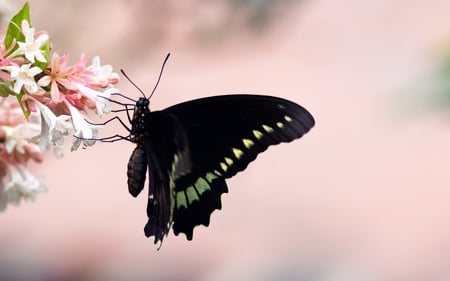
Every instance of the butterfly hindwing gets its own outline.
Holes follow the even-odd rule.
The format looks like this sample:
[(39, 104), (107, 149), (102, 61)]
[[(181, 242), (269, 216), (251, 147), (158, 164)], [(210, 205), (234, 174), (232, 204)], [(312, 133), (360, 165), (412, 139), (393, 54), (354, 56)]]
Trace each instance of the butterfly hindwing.
[(162, 241), (169, 231), (172, 220), (175, 201), (174, 196), (174, 192), (175, 180), (181, 176), (189, 172), (191, 168), (191, 163), (186, 136), (182, 128), (174, 116), (157, 112), (146, 115), (141, 131), (143, 135), (141, 135), (142, 143), (137, 146), (130, 160), (133, 159), (134, 154), (140, 154), (139, 150), (143, 152), (148, 165), (149, 183), (149, 190), (147, 210), (148, 221), (144, 229), (146, 237), (155, 236), (155, 243)]
[(181, 177), (175, 184), (176, 200), (173, 218), (173, 229), (176, 236), (180, 233), (185, 233), (188, 240), (192, 240), (194, 227), (201, 224), (207, 226), (209, 225), (211, 213), (217, 209), (221, 210), (221, 194), (228, 192), (227, 185), (223, 177), (213, 176), (211, 174), (199, 175), (194, 172), (187, 176)]

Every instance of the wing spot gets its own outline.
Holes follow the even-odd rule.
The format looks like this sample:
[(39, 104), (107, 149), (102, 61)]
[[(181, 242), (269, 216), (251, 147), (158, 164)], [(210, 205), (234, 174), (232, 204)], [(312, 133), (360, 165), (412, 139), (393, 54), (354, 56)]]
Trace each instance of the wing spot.
[(273, 128), (267, 125), (262, 125), (263, 129), (268, 133), (272, 133), (274, 131)]
[(208, 183), (211, 183), (214, 179), (218, 178), (217, 175), (216, 175), (213, 173), (207, 173), (205, 177)]
[(182, 207), (187, 208), (187, 205), (186, 196), (183, 190), (179, 192), (178, 191), (176, 195), (177, 209), (180, 209)]
[(243, 152), (243, 151), (237, 148), (232, 148), (232, 151), (234, 155), (237, 159), (240, 159), (244, 153)]
[(242, 139), (244, 146), (248, 149), (250, 149), (254, 144), (254, 142), (252, 140), (248, 139)]
[(207, 181), (204, 179), (200, 177), (201, 178), (198, 178), (194, 185), (196, 190), (197, 190), (198, 194), (201, 196), (205, 191), (210, 190), (210, 187)]
[(225, 173), (228, 169), (228, 167), (225, 163), (221, 162), (220, 165), (221, 168)]
[(288, 122), (292, 122), (292, 118), (286, 115), (285, 114), (284, 119)]
[(220, 171), (214, 170), (214, 171), (214, 175), (215, 174), (219, 177), (223, 175), (219, 172)]
[(263, 135), (260, 131), (256, 130), (254, 130), (252, 131), (254, 136), (255, 136), (256, 139), (260, 139), (264, 136)]
[(193, 186), (189, 186), (186, 190), (186, 194), (188, 201), (189, 204), (192, 204), (194, 201), (199, 200), (199, 197), (196, 191)]
[(284, 127), (284, 124), (281, 122), (277, 122), (276, 124), (279, 129), (280, 127), (280, 129)]
[(231, 166), (234, 162), (231, 158), (225, 157), (224, 159), (226, 163), (227, 164), (229, 165), (227, 166)]

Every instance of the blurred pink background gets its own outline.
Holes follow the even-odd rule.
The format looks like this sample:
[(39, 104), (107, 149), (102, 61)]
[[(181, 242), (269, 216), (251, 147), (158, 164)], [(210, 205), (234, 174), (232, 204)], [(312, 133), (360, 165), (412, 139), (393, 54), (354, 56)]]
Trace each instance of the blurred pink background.
[[(38, 197), (37, 202), (11, 206), (0, 217), (0, 278), (20, 280), (279, 280), (324, 281), (420, 280), (441, 281), (450, 279), (450, 106), (437, 102), (441, 81), (435, 75), (450, 48), (450, 2), (445, 0), (316, 1), (120, 1), (77, 1), (31, 0), (32, 24), (38, 29), (48, 31), (55, 51), (69, 53), (74, 63), (81, 53), (101, 56), (102, 63), (125, 69), (135, 82), (148, 92), (153, 89), (164, 55), (172, 53), (161, 82), (151, 101), (152, 110), (160, 109), (185, 100), (217, 94), (244, 93), (268, 94), (288, 98), (306, 107), (316, 117), (316, 127), (299, 141), (274, 147), (263, 154), (243, 173), (228, 181), (230, 192), (222, 196), (223, 210), (212, 213), (211, 226), (195, 228), (193, 242), (170, 234), (159, 251), (144, 235), (146, 196), (134, 199), (127, 193), (126, 165), (134, 145), (126, 142), (100, 143), (89, 149), (65, 153), (64, 159), (56, 159), (50, 152), (44, 164), (34, 166), (35, 173), (44, 176), (50, 191)], [(125, 94), (136, 99), (140, 94), (123, 78), (118, 87)], [(101, 132), (106, 136), (124, 131), (118, 123), (113, 123)]]

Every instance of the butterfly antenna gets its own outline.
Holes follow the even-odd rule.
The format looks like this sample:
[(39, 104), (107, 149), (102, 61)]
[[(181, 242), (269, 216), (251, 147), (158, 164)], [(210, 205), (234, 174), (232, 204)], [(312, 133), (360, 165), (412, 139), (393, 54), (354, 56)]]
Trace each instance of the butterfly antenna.
[(130, 79), (123, 69), (120, 69), (121, 72), (128, 81), (144, 96), (145, 99), (146, 97), (143, 91)]
[(165, 58), (162, 65), (158, 79), (155, 85), (153, 90), (150, 95), (148, 99), (150, 99), (155, 91), (160, 81), (165, 65), (170, 55), (170, 53), (168, 53)]

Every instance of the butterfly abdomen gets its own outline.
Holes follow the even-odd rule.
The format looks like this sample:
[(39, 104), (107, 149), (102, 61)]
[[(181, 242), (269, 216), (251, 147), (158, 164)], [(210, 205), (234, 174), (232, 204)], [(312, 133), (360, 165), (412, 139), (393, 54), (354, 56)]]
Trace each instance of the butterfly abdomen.
[(127, 173), (128, 179), (128, 186), (129, 192), (132, 196), (136, 197), (141, 191), (143, 189), (146, 177), (147, 163), (146, 153), (140, 144), (134, 150), (129, 160), (128, 165)]

